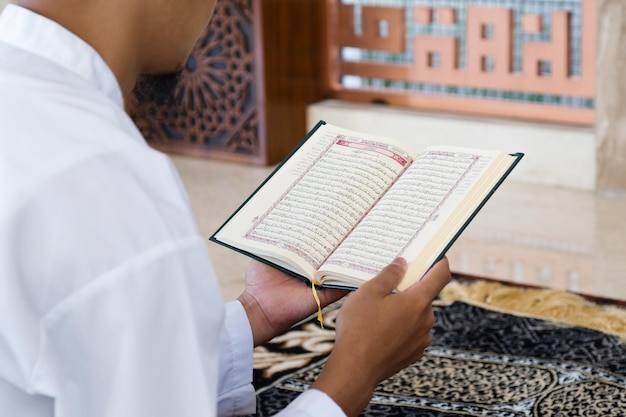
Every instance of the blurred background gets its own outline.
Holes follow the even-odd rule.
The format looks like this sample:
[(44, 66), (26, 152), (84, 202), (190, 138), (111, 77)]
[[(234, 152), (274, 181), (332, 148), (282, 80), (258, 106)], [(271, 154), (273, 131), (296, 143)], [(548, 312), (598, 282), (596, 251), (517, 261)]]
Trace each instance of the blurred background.
[[(148, 103), (128, 110), (150, 145), (171, 155), (187, 187), (201, 233), (208, 238), (303, 138), (308, 130), (320, 119), (346, 128), (400, 139), (418, 149), (437, 144), (491, 148), (527, 154), (520, 164), (447, 254), (453, 271), (463, 275), (551, 288), (626, 301), (626, 122), (626, 49), (626, 1), (614, 0), (219, 0), (215, 14), (186, 64), (177, 89), (168, 104)], [(227, 299), (235, 298), (241, 290), (248, 258), (206, 241)], [(9, 1), (0, 0), (1, 9)]]

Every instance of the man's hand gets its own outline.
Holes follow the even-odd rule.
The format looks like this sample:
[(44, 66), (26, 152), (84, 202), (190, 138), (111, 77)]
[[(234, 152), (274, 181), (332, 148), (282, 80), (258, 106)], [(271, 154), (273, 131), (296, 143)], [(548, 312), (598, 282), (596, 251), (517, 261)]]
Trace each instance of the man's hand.
[(380, 382), (420, 359), (432, 340), (430, 331), (434, 323), (434, 315), (432, 309), (432, 301), (449, 281), (451, 276), (446, 258), (434, 266), (423, 278), (404, 291), (392, 294), (406, 272), (406, 262), (400, 257), (384, 269), (373, 279), (349, 296), (341, 308), (336, 323), (336, 337), (335, 346), (322, 372), (313, 386), (329, 395), (349, 416), (356, 415), (367, 405), (375, 388)]
[[(281, 272), (274, 268), (257, 261), (252, 261), (247, 271), (246, 278), (246, 289), (238, 298), (245, 309), (252, 328), (253, 337), (255, 346), (265, 343), (277, 335), (287, 330), (293, 325), (317, 311), (317, 306), (310, 287), (300, 280)], [(317, 290), (322, 308), (346, 295), (347, 291), (327, 289)]]

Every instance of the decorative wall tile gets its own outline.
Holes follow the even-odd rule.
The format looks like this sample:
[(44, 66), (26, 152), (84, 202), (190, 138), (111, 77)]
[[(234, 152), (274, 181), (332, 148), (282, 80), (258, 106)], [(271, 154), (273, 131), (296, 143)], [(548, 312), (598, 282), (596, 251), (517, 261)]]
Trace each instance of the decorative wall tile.
[[(334, 98), (385, 102), (419, 108), (562, 122), (586, 125), (594, 124), (596, 9), (596, 0), (539, 0), (530, 2), (515, 0), (329, 0), (329, 84)], [(381, 26), (384, 21), (389, 33), (382, 34)]]

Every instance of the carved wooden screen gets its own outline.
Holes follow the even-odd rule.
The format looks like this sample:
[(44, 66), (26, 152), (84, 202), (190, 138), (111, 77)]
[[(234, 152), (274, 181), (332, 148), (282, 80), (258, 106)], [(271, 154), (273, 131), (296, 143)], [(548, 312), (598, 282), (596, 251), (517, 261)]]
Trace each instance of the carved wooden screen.
[(243, 161), (266, 163), (262, 107), (258, 104), (262, 90), (262, 83), (256, 81), (260, 64), (258, 37), (254, 35), (259, 25), (259, 14), (253, 10), (257, 0), (219, 0), (210, 24), (195, 46), (186, 64), (176, 90), (173, 102), (167, 104), (143, 103), (140, 112), (134, 112), (133, 119), (151, 145), (165, 151)]
[(130, 110), (136, 123), (151, 145), (165, 151), (247, 162), (269, 164), (282, 160), (306, 135), (306, 105), (324, 98), (324, 39), (325, 0), (218, 0), (214, 15), (204, 35), (200, 38), (187, 62), (172, 101), (164, 105), (148, 102)]
[(346, 100), (381, 102), (423, 109), (588, 125), (594, 124), (595, 0), (326, 0), (328, 20), (327, 38), (329, 58), (327, 81), (333, 97)]

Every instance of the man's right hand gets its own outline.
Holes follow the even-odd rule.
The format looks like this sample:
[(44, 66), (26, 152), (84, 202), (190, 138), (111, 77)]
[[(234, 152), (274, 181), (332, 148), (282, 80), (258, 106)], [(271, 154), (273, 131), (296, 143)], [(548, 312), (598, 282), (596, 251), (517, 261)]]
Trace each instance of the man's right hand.
[(336, 339), (335, 346), (322, 372), (312, 387), (326, 393), (341, 407), (348, 416), (357, 415), (368, 403), (375, 388), (379, 383), (420, 359), (432, 340), (430, 332), (434, 323), (432, 301), (451, 279), (448, 262), (446, 258), (436, 264), (421, 280), (402, 292), (392, 293), (406, 272), (407, 267), (405, 259), (398, 258), (379, 273), (376, 277), (348, 296), (339, 313), (336, 324)]

